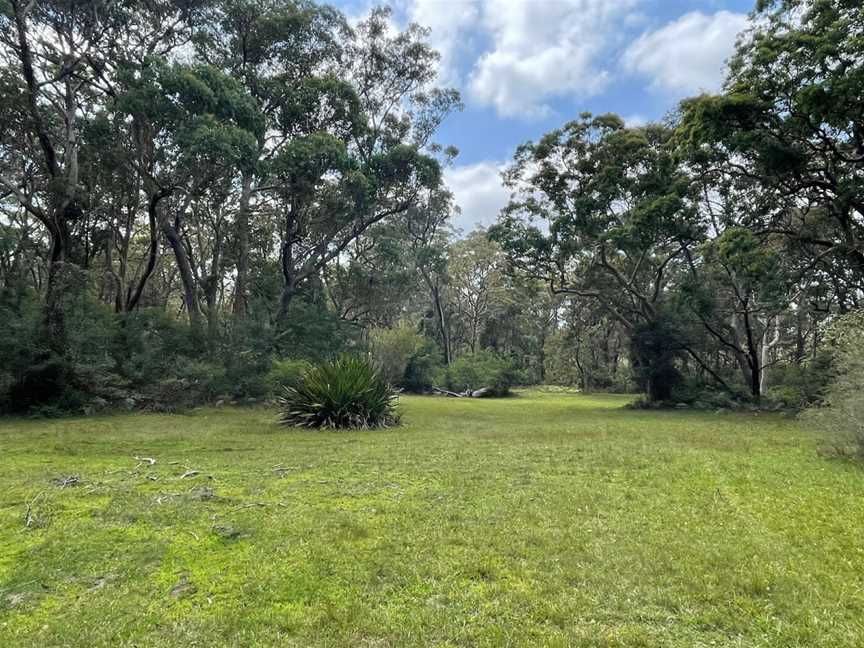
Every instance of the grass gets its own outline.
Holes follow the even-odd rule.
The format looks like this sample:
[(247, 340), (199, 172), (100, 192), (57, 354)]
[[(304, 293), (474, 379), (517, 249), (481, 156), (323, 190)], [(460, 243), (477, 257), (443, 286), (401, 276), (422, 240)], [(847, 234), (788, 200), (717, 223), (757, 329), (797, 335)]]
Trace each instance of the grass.
[(864, 470), (819, 456), (813, 438), (784, 416), (627, 411), (622, 397), (530, 392), (500, 402), (404, 397), (405, 428), (371, 432), (304, 432), (280, 429), (272, 409), (207, 409), (184, 415), (130, 415), (51, 421), (0, 422), (0, 646), (841, 646), (860, 646), (864, 640)]

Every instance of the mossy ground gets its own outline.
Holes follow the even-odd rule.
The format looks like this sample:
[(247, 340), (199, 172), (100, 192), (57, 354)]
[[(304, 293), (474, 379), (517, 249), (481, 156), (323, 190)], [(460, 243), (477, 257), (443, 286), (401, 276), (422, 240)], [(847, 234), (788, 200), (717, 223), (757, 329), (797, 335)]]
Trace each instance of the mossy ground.
[(813, 438), (788, 417), (768, 415), (623, 410), (624, 397), (528, 392), (511, 399), (484, 401), (405, 397), (405, 427), (377, 432), (302, 432), (280, 428), (269, 409), (206, 409), (183, 415), (128, 415), (52, 421), (5, 421), (0, 426), (0, 646), (864, 646), (864, 469), (820, 456)]

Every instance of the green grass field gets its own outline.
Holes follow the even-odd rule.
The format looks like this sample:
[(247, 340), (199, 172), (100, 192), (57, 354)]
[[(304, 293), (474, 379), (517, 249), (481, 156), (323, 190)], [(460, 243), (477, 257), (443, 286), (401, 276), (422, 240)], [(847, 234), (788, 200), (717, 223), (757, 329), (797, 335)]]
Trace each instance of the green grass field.
[(630, 411), (622, 408), (627, 398), (530, 392), (499, 401), (404, 397), (405, 427), (373, 432), (300, 432), (275, 426), (275, 412), (267, 409), (207, 409), (184, 415), (128, 415), (52, 421), (5, 421), (0, 426), (0, 647), (34, 646), (848, 646), (864, 646), (864, 469), (818, 455), (816, 441), (789, 418), (773, 415)]

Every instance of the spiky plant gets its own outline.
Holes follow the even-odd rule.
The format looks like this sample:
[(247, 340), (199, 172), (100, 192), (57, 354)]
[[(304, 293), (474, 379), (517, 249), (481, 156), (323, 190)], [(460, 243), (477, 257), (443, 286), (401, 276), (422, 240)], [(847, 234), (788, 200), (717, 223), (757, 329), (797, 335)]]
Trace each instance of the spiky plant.
[(365, 429), (396, 426), (400, 423), (400, 417), (396, 407), (399, 392), (386, 382), (372, 364), (365, 359), (349, 355), (343, 355), (334, 360), (310, 367), (294, 383), (285, 386), (280, 400), (281, 412), (280, 422), (285, 425), (298, 427), (342, 429)]

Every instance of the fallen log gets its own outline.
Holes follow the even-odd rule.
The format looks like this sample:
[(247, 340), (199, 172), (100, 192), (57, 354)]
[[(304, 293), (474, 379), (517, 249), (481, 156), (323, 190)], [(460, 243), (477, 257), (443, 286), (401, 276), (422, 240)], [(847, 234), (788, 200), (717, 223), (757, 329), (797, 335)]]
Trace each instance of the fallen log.
[(431, 386), (433, 391), (444, 395), (458, 398), (462, 398), (466, 397), (466, 394), (453, 392), (439, 388), (435, 386)]

